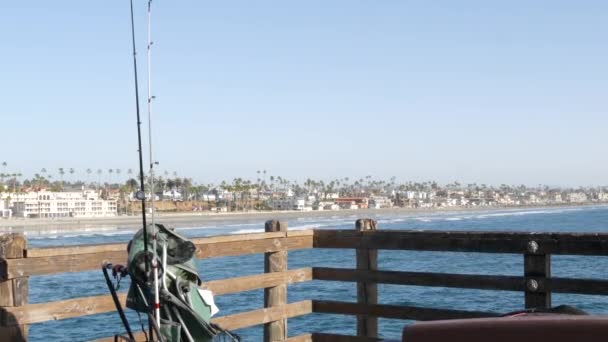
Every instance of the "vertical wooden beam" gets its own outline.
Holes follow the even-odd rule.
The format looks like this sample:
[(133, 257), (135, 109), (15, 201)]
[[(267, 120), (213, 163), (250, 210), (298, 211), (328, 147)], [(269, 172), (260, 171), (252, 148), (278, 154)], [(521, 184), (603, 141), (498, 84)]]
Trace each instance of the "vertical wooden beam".
[(524, 256), (524, 275), (526, 279), (525, 302), (526, 309), (539, 308), (551, 308), (551, 291), (546, 287), (547, 282), (546, 280), (551, 277), (551, 255), (540, 252), (540, 246), (534, 241), (529, 241), (527, 248), (527, 252)]
[[(287, 271), (288, 267), (287, 258), (287, 250), (275, 252), (265, 253), (264, 265), (266, 273)], [(264, 289), (264, 307), (268, 308), (276, 306), (284, 306), (287, 302), (287, 285), (283, 284), (278, 286)], [(287, 319), (280, 320), (264, 324), (264, 342), (281, 341), (287, 339)], [(287, 223), (272, 220), (265, 223), (265, 232), (287, 232)]]
[[(6, 307), (22, 306), (28, 303), (28, 277), (21, 277), (19, 278), (0, 280), (0, 314), (3, 322), (11, 321), (14, 317), (6, 317), (7, 313), (1, 308)], [(5, 260), (23, 258), (26, 256), (26, 239), (22, 234), (12, 233), (8, 234), (0, 235), (0, 269), (5, 267)], [(0, 326), (0, 342), (18, 342), (27, 341), (28, 328), (25, 324), (18, 326)]]
[[(357, 270), (378, 270), (378, 251), (370, 249), (356, 249), (356, 266)], [(360, 304), (378, 304), (378, 299), (377, 284), (369, 282), (357, 282), (357, 302)], [(378, 337), (378, 318), (364, 315), (357, 315), (357, 336), (362, 337)], [(356, 221), (356, 231), (363, 233), (372, 233), (377, 230), (377, 222), (371, 219), (360, 219)]]

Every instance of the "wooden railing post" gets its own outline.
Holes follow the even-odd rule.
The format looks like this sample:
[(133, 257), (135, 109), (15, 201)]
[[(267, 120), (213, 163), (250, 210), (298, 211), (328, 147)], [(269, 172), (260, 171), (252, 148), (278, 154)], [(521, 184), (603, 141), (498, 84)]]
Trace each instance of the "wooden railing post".
[[(279, 272), (283, 272), (288, 270), (287, 256), (288, 254), (287, 250), (281, 251), (265, 253), (264, 263), (265, 273)], [(287, 299), (287, 284), (282, 284), (277, 286), (269, 288), (265, 288), (264, 293), (264, 307), (267, 308), (286, 305)], [(280, 320), (264, 324), (264, 342), (281, 341), (287, 339), (287, 319)], [(287, 232), (287, 223), (273, 220), (265, 222), (265, 232)]]
[(529, 241), (526, 248), (526, 252), (524, 255), (524, 275), (526, 280), (525, 289), (525, 309), (540, 308), (551, 308), (551, 293), (547, 286), (547, 279), (551, 277), (551, 255), (540, 252), (540, 247), (536, 241)]
[[(356, 249), (356, 266), (357, 270), (369, 270), (373, 271), (378, 270), (378, 251), (371, 249)], [(357, 302), (360, 304), (378, 304), (378, 299), (377, 284), (370, 282), (357, 282)], [(357, 315), (357, 336), (364, 337), (378, 337), (378, 318), (365, 315)], [(377, 222), (371, 219), (360, 219), (356, 221), (356, 230), (363, 233), (368, 232), (373, 232), (377, 230)]]
[(19, 259), (25, 257), (26, 243), (25, 237), (21, 234), (12, 233), (8, 234), (0, 235), (0, 332), (0, 342), (16, 342), (27, 341), (28, 329), (27, 325), (14, 325), (15, 317), (6, 312), (3, 308), (8, 307), (22, 306), (28, 303), (28, 277), (19, 277), (11, 279), (7, 279), (6, 259)]

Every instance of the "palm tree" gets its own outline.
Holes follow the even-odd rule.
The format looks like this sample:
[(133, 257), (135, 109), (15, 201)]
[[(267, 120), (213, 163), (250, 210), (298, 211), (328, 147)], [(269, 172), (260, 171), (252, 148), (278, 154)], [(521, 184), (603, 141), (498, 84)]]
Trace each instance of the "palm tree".
[(17, 192), (16, 191), (16, 187), (17, 179), (18, 174), (17, 173), (14, 173), (10, 175), (13, 177), (13, 193)]
[(117, 175), (118, 181), (116, 182), (120, 183), (120, 179), (121, 169), (116, 169), (115, 171)]
[(74, 183), (73, 174), (75, 173), (75, 169), (74, 168), (70, 168), (69, 171), (72, 183)]
[(109, 181), (110, 187), (111, 189), (112, 175), (114, 171), (113, 169), (108, 169), (109, 177)]
[(2, 164), (3, 168), (3, 172), (4, 176), (2, 179), (2, 182), (4, 182), (4, 177), (8, 177), (6, 173), (7, 162), (5, 161), (4, 160)]
[(126, 184), (130, 191), (131, 192), (132, 192), (138, 187), (138, 183), (135, 179), (131, 178), (127, 181), (127, 183)]
[(101, 183), (100, 184), (101, 180), (101, 176), (103, 172), (102, 168), (97, 170), (98, 180), (97, 186), (98, 190), (99, 190)]
[(92, 169), (88, 168), (86, 169), (87, 177), (87, 182), (90, 183), (90, 176), (92, 172)]
[(63, 183), (64, 183), (63, 179), (65, 172), (64, 168), (60, 168), (58, 169), (61, 179), (61, 188), (63, 191)]

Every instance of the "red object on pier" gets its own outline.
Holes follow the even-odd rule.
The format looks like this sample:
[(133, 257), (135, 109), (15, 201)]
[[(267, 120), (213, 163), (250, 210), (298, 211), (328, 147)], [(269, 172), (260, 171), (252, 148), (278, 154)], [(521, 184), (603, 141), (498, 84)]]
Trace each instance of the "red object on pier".
[(518, 342), (522, 341), (541, 342), (603, 342), (608, 341), (608, 317), (553, 314), (529, 314), (509, 317), (495, 318), (449, 320), (416, 323), (404, 329), (401, 341), (408, 342), (442, 342), (446, 341), (455, 342)]

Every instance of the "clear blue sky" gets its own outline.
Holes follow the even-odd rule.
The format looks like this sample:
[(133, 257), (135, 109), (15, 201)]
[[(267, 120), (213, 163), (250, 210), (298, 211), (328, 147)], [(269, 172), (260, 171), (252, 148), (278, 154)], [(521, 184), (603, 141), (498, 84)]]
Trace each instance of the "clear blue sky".
[[(239, 176), (255, 178), (258, 168), (288, 178), (379, 177), (416, 180), (567, 185), (608, 184), (608, 1), (410, 1), (400, 0), (218, 1), (155, 1), (153, 12), (153, 84), (156, 97), (154, 137), (159, 169), (193, 177), (195, 181), (214, 182)], [(8, 170), (30, 175), (44, 167), (56, 172), (57, 168), (135, 168), (137, 157), (128, 0), (95, 1), (1, 1), (0, 6), (0, 92), (1, 160), (9, 163)], [(141, 93), (145, 95), (145, 1), (136, 0)]]

